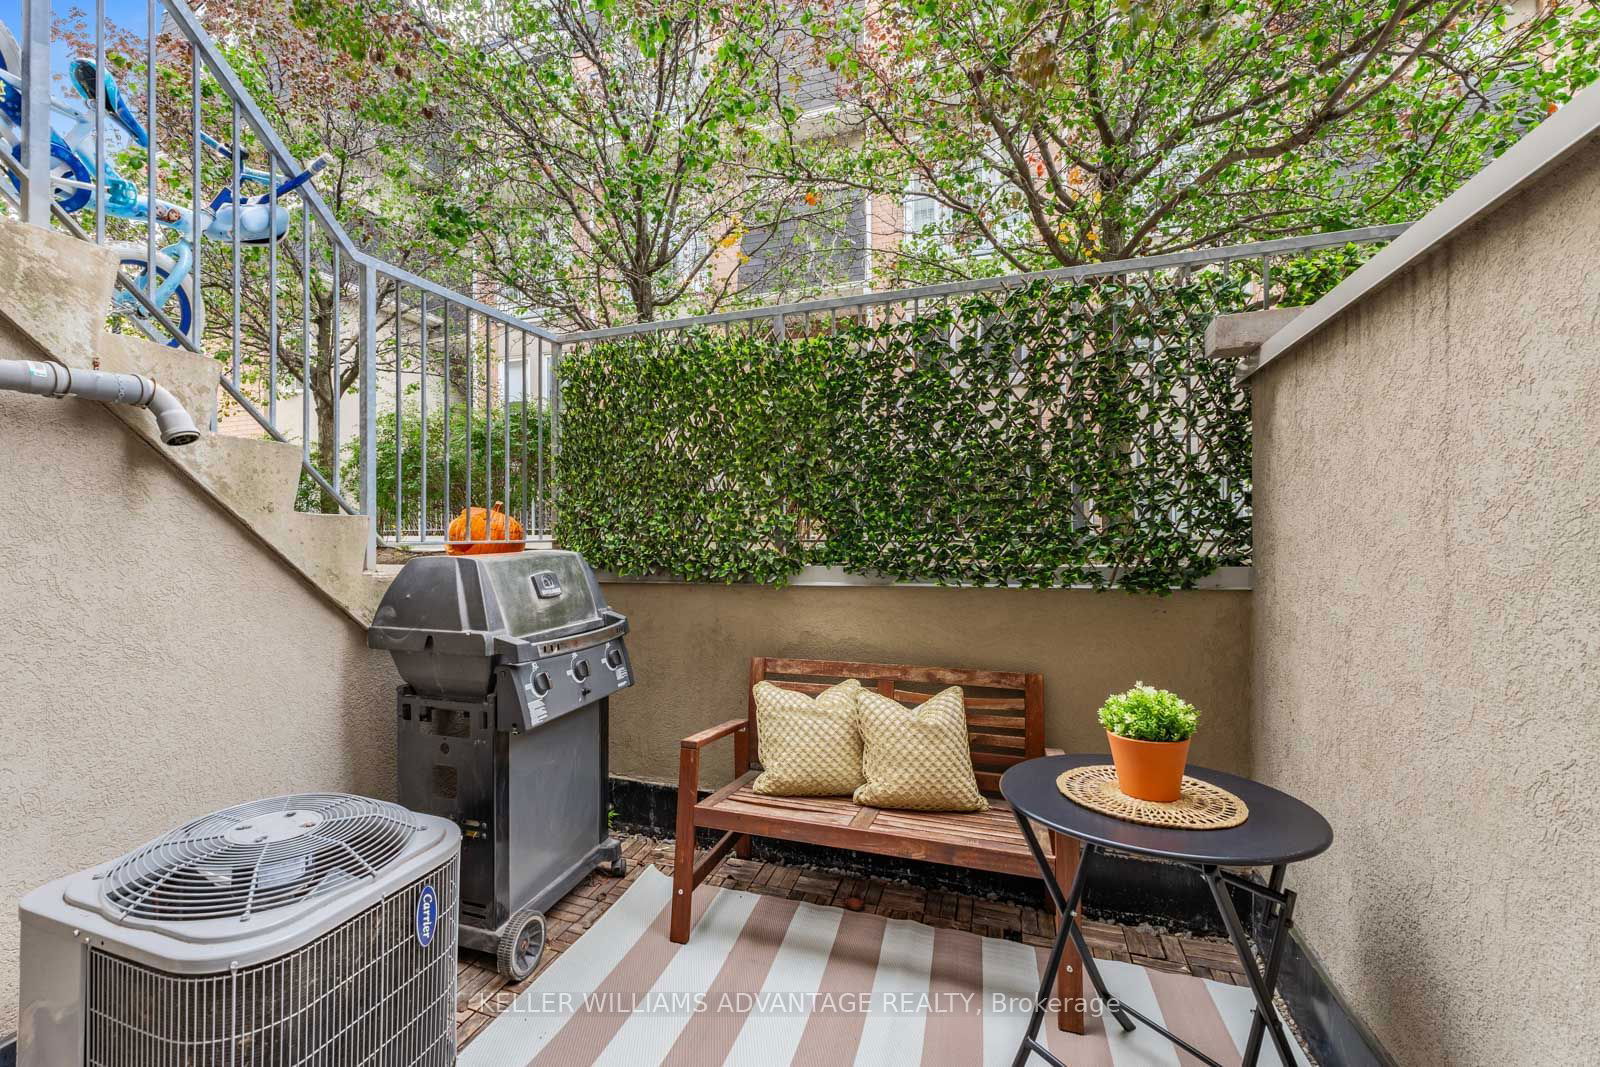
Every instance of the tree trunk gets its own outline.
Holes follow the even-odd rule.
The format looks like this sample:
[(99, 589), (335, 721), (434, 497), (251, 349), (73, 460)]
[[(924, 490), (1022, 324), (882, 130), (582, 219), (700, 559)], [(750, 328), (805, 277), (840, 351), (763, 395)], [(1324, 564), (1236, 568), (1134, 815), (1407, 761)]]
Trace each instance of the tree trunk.
[[(316, 428), (315, 457), (314, 463), (332, 483), (340, 459), (334, 437), (334, 414), (336, 403), (331, 397), (331, 389), (324, 387), (313, 390)], [(319, 494), (320, 512), (332, 514), (341, 510), (337, 503), (325, 492)]]
[(1125, 193), (1120, 174), (1109, 168), (1101, 168), (1097, 178), (1101, 196), (1101, 253), (1099, 258), (1112, 260), (1131, 257), (1131, 251), (1123, 246), (1126, 236), (1120, 221)]
[[(334, 357), (338, 349), (338, 339), (333, 332), (333, 305), (331, 299), (318, 299), (313, 319), (316, 341), (315, 353), (311, 368), (311, 381), (301, 384), (311, 391), (316, 431), (314, 453), (316, 466), (330, 482), (334, 481), (340, 458), (336, 429), (336, 414), (340, 397), (336, 395), (336, 376), (333, 372)], [(332, 514), (341, 510), (337, 502), (326, 493), (318, 493), (319, 512)]]

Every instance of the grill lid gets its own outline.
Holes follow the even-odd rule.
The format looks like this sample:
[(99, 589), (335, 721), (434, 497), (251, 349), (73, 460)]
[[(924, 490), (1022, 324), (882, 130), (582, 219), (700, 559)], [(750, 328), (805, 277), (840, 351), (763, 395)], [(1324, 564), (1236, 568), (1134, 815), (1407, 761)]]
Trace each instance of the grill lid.
[(103, 911), (115, 920), (199, 921), (250, 916), (275, 908), (302, 903), (374, 877), (400, 854), (419, 827), (411, 812), (396, 805), (360, 796), (336, 794), (297, 794), (243, 804), (204, 816), (155, 839), (112, 864), (101, 877)]
[(605, 624), (606, 603), (593, 573), (579, 554), (555, 549), (481, 556), (439, 556), (411, 559), (395, 578), (377, 610), (368, 637), (369, 647), (410, 651), (427, 650), (456, 655), (492, 655), (520, 642), (541, 642), (597, 628)]

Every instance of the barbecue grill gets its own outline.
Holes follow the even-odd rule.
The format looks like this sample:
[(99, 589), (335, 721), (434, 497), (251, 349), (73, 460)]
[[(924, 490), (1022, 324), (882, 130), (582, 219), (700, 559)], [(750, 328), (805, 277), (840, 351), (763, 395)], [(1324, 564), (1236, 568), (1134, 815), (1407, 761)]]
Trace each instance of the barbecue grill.
[(454, 820), (461, 828), (460, 944), (495, 954), (502, 973), (517, 980), (532, 972), (544, 949), (544, 912), (597, 866), (624, 874), (619, 844), (608, 835), (608, 695), (631, 684), (624, 617), (608, 608), (592, 570), (576, 552), (531, 551), (503, 555), (423, 557), (406, 563), (386, 593), (368, 633), (368, 646), (389, 651), (404, 682), (397, 695), (397, 762), (401, 805)]

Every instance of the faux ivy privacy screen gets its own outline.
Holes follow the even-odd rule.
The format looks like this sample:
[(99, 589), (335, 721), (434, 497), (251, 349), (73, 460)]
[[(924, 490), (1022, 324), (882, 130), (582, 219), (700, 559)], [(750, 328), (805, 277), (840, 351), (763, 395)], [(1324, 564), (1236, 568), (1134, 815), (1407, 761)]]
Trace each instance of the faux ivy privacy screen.
[(1157, 591), (1191, 584), (1220, 566), (1248, 562), (1250, 443), (1247, 394), (1234, 382), (1234, 363), (1204, 357), (1202, 335), (1212, 316), (1249, 306), (1245, 272), (1210, 268), (1186, 278), (1173, 274), (1033, 285), (975, 295), (915, 315), (797, 322), (780, 339), (767, 323), (644, 334), (570, 349), (561, 366), (561, 439), (557, 539), (597, 567), (623, 574), (663, 572), (694, 580), (782, 583), (806, 564), (837, 565), (853, 572), (946, 583), (1104, 586)]

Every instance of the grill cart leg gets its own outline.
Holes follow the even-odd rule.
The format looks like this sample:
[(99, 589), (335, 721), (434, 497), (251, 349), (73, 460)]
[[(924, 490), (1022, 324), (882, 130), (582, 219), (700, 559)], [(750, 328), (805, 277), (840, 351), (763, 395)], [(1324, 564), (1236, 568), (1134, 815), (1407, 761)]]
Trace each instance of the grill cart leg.
[(603, 865), (597, 868), (612, 877), (621, 878), (627, 874), (627, 862), (621, 851), (621, 843), (613, 839), (608, 838), (603, 845), (604, 850), (608, 854)]
[(599, 725), (599, 749), (601, 801), (600, 806), (601, 819), (600, 832), (601, 839), (612, 851), (606, 872), (611, 876), (620, 878), (626, 875), (627, 865), (621, 851), (621, 844), (610, 836), (613, 811), (611, 784), (609, 774), (609, 697), (600, 700), (598, 709)]

